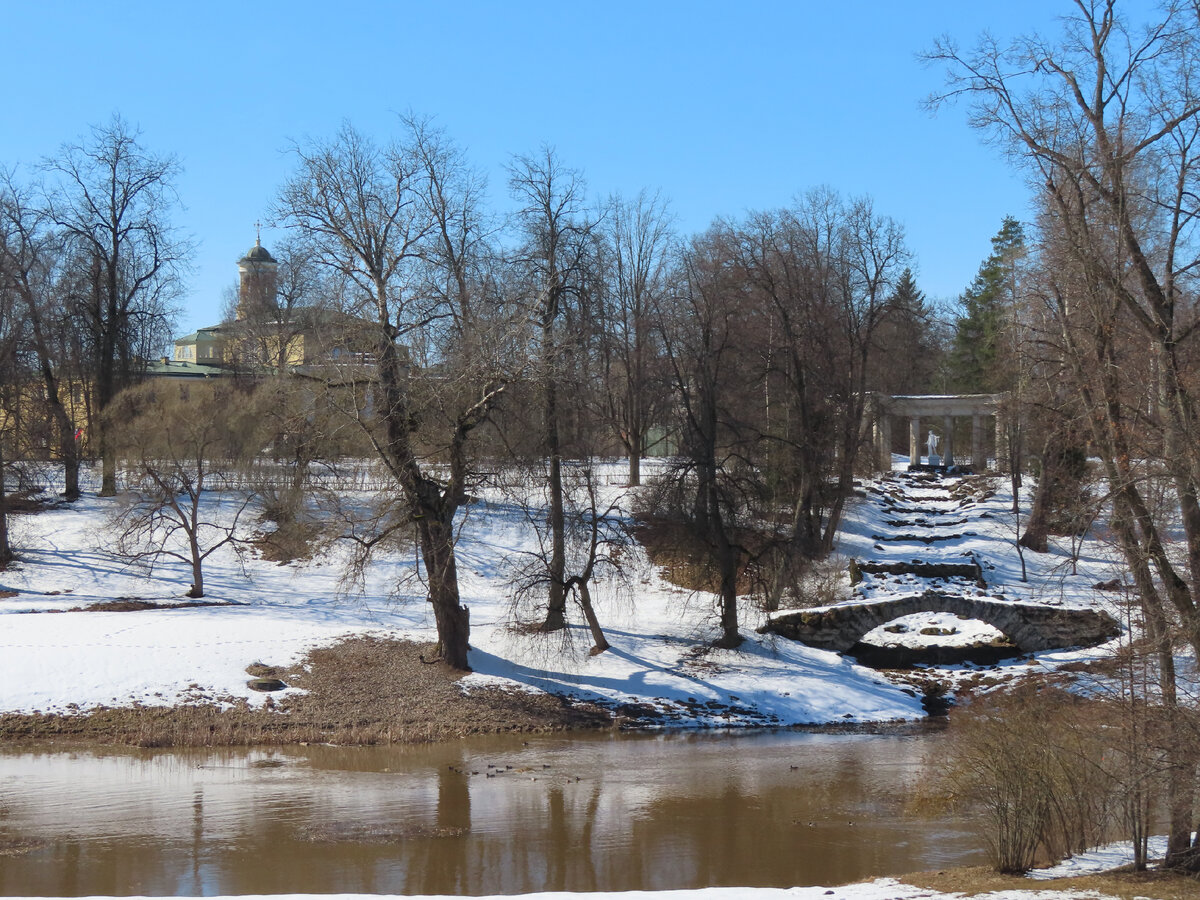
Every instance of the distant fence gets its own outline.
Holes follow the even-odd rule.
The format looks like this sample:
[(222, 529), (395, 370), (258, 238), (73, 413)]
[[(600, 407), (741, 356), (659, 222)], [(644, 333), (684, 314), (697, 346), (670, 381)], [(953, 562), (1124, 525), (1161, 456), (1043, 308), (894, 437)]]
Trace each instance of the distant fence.
[[(376, 493), (394, 490), (396, 486), (392, 477), (378, 462), (362, 459), (313, 464), (305, 476), (306, 486), (337, 493)], [(270, 458), (260, 458), (247, 467), (231, 470), (216, 470), (206, 473), (206, 490), (235, 492), (257, 492), (267, 485), (289, 484), (294, 476), (294, 467)], [(9, 491), (61, 493), (66, 485), (61, 463), (23, 460), (9, 463), (6, 468)], [(539, 468), (503, 465), (495, 461), (483, 461), (473, 473), (472, 482), (500, 489), (518, 489), (536, 481), (540, 474)], [(593, 466), (593, 477), (597, 483), (608, 485), (627, 484), (628, 472), (623, 461), (608, 460)], [(98, 493), (101, 487), (102, 473), (100, 462), (85, 462), (80, 469), (80, 489), (86, 493)], [(134, 480), (132, 469), (120, 465), (117, 473), (119, 490)], [(445, 466), (426, 465), (423, 470), (432, 477), (448, 476)], [(569, 477), (582, 464), (572, 460), (563, 460), (564, 476)], [(643, 461), (643, 474), (652, 474), (653, 466)]]
[[(331, 466), (322, 464), (311, 466), (305, 474), (305, 483), (312, 487), (338, 493), (369, 492), (380, 492), (391, 489), (395, 482), (377, 466), (363, 461), (354, 461)], [(294, 480), (294, 467), (271, 461), (260, 461), (245, 469), (215, 471), (206, 475), (206, 484), (213, 490), (237, 492), (249, 492), (261, 490), (265, 485), (287, 484)]]

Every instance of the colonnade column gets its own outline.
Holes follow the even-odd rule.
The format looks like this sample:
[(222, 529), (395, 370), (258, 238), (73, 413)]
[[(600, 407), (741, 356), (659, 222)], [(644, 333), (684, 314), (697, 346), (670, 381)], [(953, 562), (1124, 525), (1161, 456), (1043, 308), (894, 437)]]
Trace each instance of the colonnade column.
[(876, 463), (879, 469), (884, 472), (890, 472), (892, 467), (891, 454), (891, 423), (889, 415), (885, 409), (879, 409), (876, 413), (874, 438), (876, 453)]
[(995, 428), (995, 446), (996, 466), (998, 471), (1007, 471), (1009, 466), (1008, 453), (1007, 428), (1006, 418), (998, 408), (994, 414)]
[(977, 472), (983, 472), (986, 468), (987, 461), (983, 445), (983, 416), (975, 412), (972, 416), (971, 449), (971, 466)]
[(941, 462), (943, 466), (950, 466), (954, 464), (954, 451), (953, 442), (954, 420), (953, 416), (949, 415), (945, 415), (943, 419), (944, 442), (941, 457)]
[(919, 416), (910, 417), (909, 432), (909, 447), (910, 465), (916, 465), (920, 464), (920, 433), (921, 421)]

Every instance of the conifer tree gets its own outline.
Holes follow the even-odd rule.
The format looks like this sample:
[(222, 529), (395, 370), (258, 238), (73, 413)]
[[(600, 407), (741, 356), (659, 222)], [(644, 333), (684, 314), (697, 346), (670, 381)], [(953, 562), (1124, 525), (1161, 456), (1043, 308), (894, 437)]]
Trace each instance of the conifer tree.
[(949, 363), (952, 386), (961, 393), (976, 393), (997, 391), (1006, 381), (998, 370), (1002, 335), (1008, 312), (1013, 306), (1017, 296), (1019, 266), (1026, 253), (1023, 225), (1012, 216), (1006, 216), (999, 231), (992, 239), (992, 252), (982, 264), (975, 278), (961, 298), (962, 315), (957, 319)]
[(876, 352), (871, 364), (870, 384), (872, 389), (894, 394), (920, 393), (934, 388), (935, 375), (941, 366), (943, 351), (937, 334), (932, 309), (917, 284), (915, 275), (910, 268), (905, 268), (896, 281), (896, 286), (887, 300), (883, 318), (876, 336)]

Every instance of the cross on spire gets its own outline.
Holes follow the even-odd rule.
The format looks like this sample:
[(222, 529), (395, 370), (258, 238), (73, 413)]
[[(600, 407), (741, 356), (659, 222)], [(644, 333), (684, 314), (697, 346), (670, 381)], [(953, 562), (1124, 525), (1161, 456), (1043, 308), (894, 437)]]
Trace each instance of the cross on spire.
[(255, 222), (256, 234), (256, 246), (261, 246), (261, 223), (258, 221)]

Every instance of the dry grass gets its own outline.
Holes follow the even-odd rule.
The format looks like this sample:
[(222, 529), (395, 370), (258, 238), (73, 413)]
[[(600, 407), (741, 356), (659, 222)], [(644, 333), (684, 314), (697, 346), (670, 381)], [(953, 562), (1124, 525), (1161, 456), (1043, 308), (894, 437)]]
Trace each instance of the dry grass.
[(968, 898), (991, 892), (1018, 890), (1030, 891), (1039, 889), (1076, 892), (1095, 891), (1106, 895), (1132, 900), (1136, 898), (1153, 898), (1157, 900), (1196, 900), (1200, 895), (1200, 880), (1193, 876), (1153, 871), (1146, 872), (1116, 871), (1097, 875), (1035, 881), (1019, 876), (998, 875), (989, 867), (964, 867), (934, 872), (926, 872), (902, 876), (898, 879), (904, 883), (941, 892), (961, 892)]
[(652, 564), (659, 568), (664, 579), (670, 583), (687, 590), (698, 591), (712, 589), (715, 580), (709, 566), (704, 564), (694, 538), (682, 525), (661, 517), (646, 517), (636, 521), (635, 534), (638, 541), (645, 549)]
[(86, 606), (70, 608), (67, 612), (131, 612), (157, 610), (172, 610), (190, 607), (227, 606), (234, 604), (223, 601), (207, 601), (201, 600), (167, 603), (146, 600), (135, 597), (121, 597), (113, 600), (103, 601)]
[(278, 523), (274, 530), (258, 534), (251, 543), (254, 549), (263, 560), (283, 565), (295, 561), (305, 561), (311, 559), (322, 535), (321, 530), (315, 523), (293, 522)]
[(258, 663), (248, 667), (256, 673), (267, 671), (307, 693), (288, 697), (269, 697), (267, 709), (252, 708), (241, 699), (202, 697), (175, 707), (141, 706), (99, 709), (73, 715), (45, 714), (0, 716), (0, 742), (73, 741), (153, 747), (240, 746), (294, 743), (325, 743), (356, 745), (442, 741), (480, 733), (541, 732), (612, 727), (612, 716), (605, 710), (552, 695), (490, 688), (464, 692), (459, 684), (462, 674), (428, 661), (434, 646), (367, 637), (348, 640), (332, 647), (314, 650), (298, 667), (282, 669)]
[[(684, 523), (658, 516), (645, 516), (637, 520), (634, 531), (637, 540), (645, 549), (652, 564), (659, 568), (664, 579), (685, 590), (719, 592), (720, 588), (719, 576), (707, 559), (708, 551)], [(739, 529), (731, 535), (732, 539), (744, 551), (738, 565), (738, 594), (748, 594), (760, 586), (758, 580), (761, 574), (757, 566), (747, 563), (762, 553), (769, 541), (766, 536), (746, 529)]]

